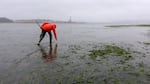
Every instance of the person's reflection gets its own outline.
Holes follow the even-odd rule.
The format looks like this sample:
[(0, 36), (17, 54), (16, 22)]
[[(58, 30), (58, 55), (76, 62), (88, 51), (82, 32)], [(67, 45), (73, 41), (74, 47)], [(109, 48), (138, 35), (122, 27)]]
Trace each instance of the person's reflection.
[(41, 53), (42, 53), (42, 58), (43, 58), (45, 63), (50, 62), (56, 60), (57, 56), (57, 43), (54, 48), (54, 51), (52, 45), (50, 45), (48, 54), (43, 47), (39, 45)]

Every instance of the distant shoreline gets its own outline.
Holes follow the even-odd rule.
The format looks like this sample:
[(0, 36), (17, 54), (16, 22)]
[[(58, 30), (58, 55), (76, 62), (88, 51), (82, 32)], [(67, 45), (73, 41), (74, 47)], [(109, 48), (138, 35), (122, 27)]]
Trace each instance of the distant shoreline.
[(80, 24), (84, 24), (89, 22), (85, 22), (71, 21), (64, 21), (58, 20), (44, 19), (27, 19), (13, 20), (6, 17), (0, 17), (0, 23), (41, 23), (45, 21), (48, 21), (54, 23), (67, 23)]
[[(137, 24), (123, 25), (109, 25), (105, 23), (106, 26), (105, 27), (119, 28), (120, 27), (150, 27), (150, 24)], [(53, 22), (57, 24), (57, 23), (62, 24), (94, 24), (92, 25), (97, 24), (104, 24), (102, 23), (95, 23), (81, 22), (70, 22), (72, 23), (68, 22)], [(0, 24), (38, 24), (35, 22), (0, 22)], [(40, 25), (42, 22), (39, 22)]]
[(134, 26), (139, 27), (150, 27), (150, 24), (137, 24), (133, 25), (109, 25), (104, 27), (136, 27)]
[[(0, 22), (0, 24), (38, 24), (35, 22)], [(90, 23), (86, 23), (78, 22), (74, 22), (68, 23), (70, 22), (51, 22), (54, 23), (67, 24), (92, 24)], [(39, 22), (40, 25), (42, 22)]]

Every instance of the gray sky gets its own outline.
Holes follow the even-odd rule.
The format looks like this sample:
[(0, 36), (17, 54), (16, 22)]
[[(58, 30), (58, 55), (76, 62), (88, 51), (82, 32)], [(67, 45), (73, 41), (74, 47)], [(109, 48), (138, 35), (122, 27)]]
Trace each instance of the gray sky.
[(8, 17), (8, 18), (16, 20), (17, 19), (27, 19), (46, 18), (56, 20), (68, 20), (70, 15), (71, 17), (72, 15), (72, 20), (77, 21), (81, 21), (100, 22), (104, 22), (119, 21), (134, 20), (134, 21), (138, 20), (142, 21), (146, 20), (150, 21), (150, 0), (0, 0), (0, 17)]

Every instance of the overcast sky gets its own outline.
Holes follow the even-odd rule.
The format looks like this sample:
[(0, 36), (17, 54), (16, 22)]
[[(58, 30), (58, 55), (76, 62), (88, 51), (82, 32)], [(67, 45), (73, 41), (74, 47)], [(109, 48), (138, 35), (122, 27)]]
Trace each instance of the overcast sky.
[(120, 21), (131, 20), (150, 20), (150, 0), (0, 0), (0, 17), (8, 17), (8, 18), (16, 20), (17, 19), (27, 19), (46, 18), (56, 20), (68, 20), (71, 15), (73, 21), (81, 21), (100, 22)]

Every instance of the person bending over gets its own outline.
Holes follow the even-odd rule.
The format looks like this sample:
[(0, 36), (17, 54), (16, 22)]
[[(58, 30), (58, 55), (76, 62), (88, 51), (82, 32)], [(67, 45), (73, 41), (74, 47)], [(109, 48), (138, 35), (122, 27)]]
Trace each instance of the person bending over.
[(43, 39), (44, 38), (46, 33), (50, 34), (49, 35), (50, 43), (51, 46), (52, 42), (52, 35), (51, 31), (53, 31), (54, 36), (57, 41), (56, 27), (56, 24), (52, 23), (45, 21), (47, 22), (42, 22), (44, 23), (40, 26), (41, 30), (40, 39), (37, 45), (40, 45), (40, 43)]

